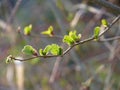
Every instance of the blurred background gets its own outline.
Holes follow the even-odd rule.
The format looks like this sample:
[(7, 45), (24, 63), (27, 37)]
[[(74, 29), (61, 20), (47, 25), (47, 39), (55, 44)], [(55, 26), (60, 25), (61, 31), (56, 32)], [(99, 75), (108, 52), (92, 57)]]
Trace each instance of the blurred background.
[[(103, 7), (95, 2), (91, 2), (88, 0), (0, 0), (0, 90), (120, 90), (120, 56), (119, 58), (120, 52), (120, 44), (119, 40), (108, 41), (102, 42), (96, 42), (92, 41), (75, 47), (68, 53), (64, 57), (60, 58), (61, 57), (53, 58), (40, 58), (27, 61), (21, 62), (16, 61), (10, 64), (6, 64), (5, 61), (6, 57), (10, 54), (18, 58), (27, 58), (31, 56), (23, 55), (21, 51), (24, 45), (31, 45), (38, 50), (44, 47), (49, 44), (55, 43), (62, 46), (65, 50), (68, 46), (62, 43), (62, 37), (70, 31), (73, 30), (77, 30), (77, 32), (82, 34), (82, 40), (87, 38), (93, 35), (93, 30), (95, 26), (100, 25), (101, 19), (105, 18), (111, 23), (114, 18), (119, 14), (115, 11), (112, 11), (108, 8)], [(120, 35), (120, 19), (111, 29), (111, 30), (106, 33), (103, 38), (108, 38)], [(54, 28), (54, 34), (61, 37), (48, 37), (40, 34), (42, 31), (47, 30), (51, 24)], [(32, 36), (26, 36), (22, 33), (25, 26), (30, 25), (29, 24), (33, 25)], [(106, 0), (111, 3), (112, 3), (118, 7), (120, 6), (119, 0)]]

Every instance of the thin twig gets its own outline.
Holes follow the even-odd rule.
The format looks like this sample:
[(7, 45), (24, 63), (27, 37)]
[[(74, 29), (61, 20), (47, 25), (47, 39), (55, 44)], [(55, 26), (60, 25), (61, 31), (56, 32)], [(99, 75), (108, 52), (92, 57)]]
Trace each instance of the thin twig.
[(36, 58), (50, 58), (55, 57), (59, 57), (59, 55), (48, 55), (46, 56), (36, 56), (24, 59), (20, 59), (13, 57), (11, 59), (19, 61), (26, 61)]

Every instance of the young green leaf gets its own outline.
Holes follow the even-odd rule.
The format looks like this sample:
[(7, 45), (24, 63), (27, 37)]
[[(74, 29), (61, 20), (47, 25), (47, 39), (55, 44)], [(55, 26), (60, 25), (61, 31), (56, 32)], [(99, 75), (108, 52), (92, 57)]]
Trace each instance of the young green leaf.
[(63, 42), (67, 43), (69, 46), (73, 45), (75, 41), (74, 42), (73, 38), (69, 37), (71, 36), (65, 35), (63, 39)]
[(39, 54), (42, 56), (46, 55), (50, 52), (51, 48), (51, 45), (47, 45), (44, 50), (42, 49), (39, 50)]
[(98, 39), (100, 31), (100, 27), (98, 25), (96, 28), (95, 26), (94, 33), (94, 38), (97, 39)]
[(13, 58), (12, 57), (14, 56), (10, 55), (6, 58), (6, 63), (9, 63), (13, 61)]
[(108, 25), (108, 23), (106, 19), (102, 19), (101, 22), (101, 24), (105, 27), (109, 26)]
[(81, 34), (78, 34), (78, 36), (75, 30), (74, 31), (70, 31), (69, 34), (64, 36), (63, 41), (64, 42), (68, 44), (70, 46), (74, 44), (75, 42), (79, 42), (81, 38)]
[(41, 56), (45, 56), (46, 55), (46, 51), (45, 53), (43, 49), (39, 49), (39, 53)]
[(51, 38), (53, 35), (53, 27), (51, 25), (48, 29), (48, 30), (41, 32), (41, 34), (50, 36)]
[(75, 42), (79, 41), (81, 37), (79, 33), (79, 35), (76, 34), (76, 31), (71, 31), (70, 30), (69, 35)]
[(46, 54), (50, 53), (54, 55), (60, 55), (64, 52), (62, 52), (62, 48), (56, 44), (51, 44), (53, 45), (48, 45), (44, 48), (46, 49), (40, 49), (39, 52), (40, 55), (43, 56), (48, 55)]
[(24, 28), (24, 35), (30, 35), (32, 28), (32, 24), (29, 25)]
[(22, 52), (26, 54), (31, 55), (37, 56), (37, 50), (32, 47), (33, 46), (28, 45), (24, 46), (24, 48), (22, 50)]
[(74, 40), (78, 39), (77, 38), (76, 31), (70, 31), (69, 34), (70, 37)]
[(52, 45), (47, 45), (43, 51), (47, 54), (49, 53), (52, 47), (50, 46)]
[(39, 50), (39, 54), (42, 56), (46, 55), (50, 52), (51, 48), (51, 45), (47, 45), (44, 50), (42, 49)]
[(52, 44), (51, 47), (52, 47), (50, 51), (52, 53), (50, 54), (57, 55), (61, 55), (62, 53), (62, 48), (56, 44)]
[(53, 26), (51, 26), (47, 29), (50, 31), (53, 31)]

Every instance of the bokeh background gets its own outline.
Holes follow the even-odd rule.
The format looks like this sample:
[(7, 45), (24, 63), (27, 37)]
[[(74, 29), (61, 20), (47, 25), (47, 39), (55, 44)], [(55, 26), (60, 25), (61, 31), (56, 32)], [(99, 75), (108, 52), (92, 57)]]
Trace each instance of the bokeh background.
[[(40, 58), (27, 61), (23, 62), (18, 62), (16, 61), (12, 63), (8, 64), (5, 63), (5, 59), (10, 54), (18, 58), (26, 58), (30, 57), (23, 54), (21, 51), (24, 45), (31, 45), (38, 50), (44, 47), (49, 44), (55, 43), (62, 46), (65, 50), (68, 46), (62, 43), (62, 37), (70, 31), (73, 30), (77, 30), (77, 32), (82, 34), (82, 40), (87, 38), (93, 35), (93, 30), (95, 26), (99, 25), (102, 18), (106, 19), (111, 23), (118, 13), (116, 13), (108, 8), (103, 7), (95, 2), (91, 2), (88, 0), (0, 0), (0, 90), (120, 90), (120, 48), (120, 44), (119, 40), (108, 41), (104, 42), (96, 42), (92, 41), (75, 47), (68, 53), (64, 57), (60, 58), (61, 57), (55, 58)], [(114, 37), (120, 35), (120, 20), (104, 35), (104, 38)], [(52, 25), (54, 29), (54, 34), (60, 37), (48, 37), (40, 34), (42, 31), (47, 30), (50, 25)], [(30, 25), (29, 24), (33, 25), (32, 36), (26, 36), (22, 33), (25, 26)], [(111, 3), (119, 7), (120, 4), (119, 0), (106, 0)]]

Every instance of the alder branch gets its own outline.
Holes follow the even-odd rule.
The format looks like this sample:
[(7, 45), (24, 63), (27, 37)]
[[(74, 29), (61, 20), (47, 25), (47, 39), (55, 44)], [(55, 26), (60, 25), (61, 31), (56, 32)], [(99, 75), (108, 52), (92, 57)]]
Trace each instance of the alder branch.
[[(61, 57), (65, 55), (74, 47), (78, 45), (80, 45), (90, 41), (92, 41), (96, 38), (93, 36), (91, 36), (91, 37), (80, 41), (72, 45), (73, 46), (67, 47), (69, 48), (65, 50), (62, 55), (50, 55), (40, 56), (36, 56), (25, 59), (18, 59), (14, 57), (13, 57), (10, 59), (21, 61), (25, 61), (30, 60), (36, 58), (48, 58), (57, 57)], [(100, 36), (99, 34), (98, 39), (108, 31), (109, 31), (112, 26), (120, 19), (120, 15), (116, 17), (111, 23), (112, 24), (107, 25), (109, 26), (105, 28), (101, 34), (100, 32)], [(119, 39), (120, 37), (118, 38), (115, 39)]]
[(11, 59), (19, 61), (26, 61), (37, 58), (50, 58), (55, 57), (59, 57), (59, 55), (48, 55), (44, 56), (36, 56), (24, 59), (20, 59), (13, 57), (11, 57)]

